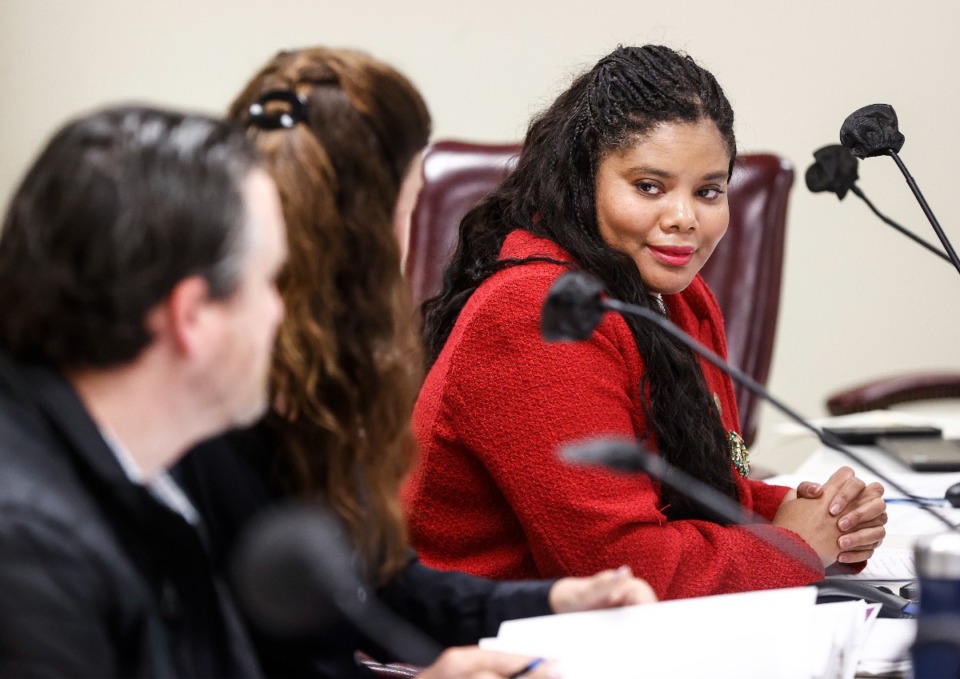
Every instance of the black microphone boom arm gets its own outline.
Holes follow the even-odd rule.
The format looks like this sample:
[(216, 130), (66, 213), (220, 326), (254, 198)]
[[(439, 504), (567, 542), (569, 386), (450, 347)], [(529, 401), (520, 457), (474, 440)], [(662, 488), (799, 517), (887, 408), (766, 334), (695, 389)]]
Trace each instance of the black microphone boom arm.
[(938, 238), (945, 249), (950, 260), (960, 273), (960, 259), (923, 196), (918, 186), (895, 150), (891, 150), (887, 153), (892, 157), (904, 176), (907, 183), (918, 202), (921, 208), (934, 230)]
[[(772, 394), (749, 376), (731, 365), (684, 332), (663, 315), (651, 309), (610, 298), (606, 298), (601, 301), (603, 308), (623, 314), (628, 314), (640, 317), (653, 323), (712, 364), (729, 375), (759, 397), (767, 401), (792, 420), (814, 434), (826, 446), (838, 452), (881, 479), (892, 488), (912, 500), (919, 506), (928, 511), (947, 527), (953, 529), (953, 525), (943, 517), (922, 503), (918, 497), (877, 470), (860, 456), (841, 444), (833, 435), (818, 428)], [(587, 276), (581, 272), (570, 272), (560, 276)]]
[(880, 212), (859, 187), (855, 185), (850, 188), (850, 192), (858, 196), (869, 208), (873, 213), (885, 223), (913, 241), (947, 262), (953, 263), (949, 256), (918, 236), (914, 233)]

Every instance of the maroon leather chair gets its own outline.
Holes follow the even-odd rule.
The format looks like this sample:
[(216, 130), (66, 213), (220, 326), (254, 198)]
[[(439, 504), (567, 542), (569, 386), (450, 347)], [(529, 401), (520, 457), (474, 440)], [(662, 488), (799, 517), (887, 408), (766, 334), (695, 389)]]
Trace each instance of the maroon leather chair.
[(935, 373), (912, 373), (872, 380), (830, 395), (827, 401), (827, 408), (831, 415), (841, 415), (878, 409), (885, 409), (892, 405), (925, 400), (954, 399), (960, 398), (960, 373), (953, 372)]
[[(744, 154), (738, 157), (729, 189), (730, 221), (728, 231), (703, 269), (702, 274), (716, 296), (724, 316), (729, 362), (763, 385), (767, 383), (774, 347), (779, 307), (788, 199), (794, 178), (793, 166), (785, 159), (772, 154)], [(734, 384), (744, 438), (748, 445), (755, 439), (760, 400), (742, 385)]]
[[(729, 230), (702, 272), (717, 297), (725, 318), (730, 362), (762, 384), (767, 382), (772, 356), (778, 312), (788, 197), (795, 174), (789, 161), (772, 154), (746, 154), (738, 157), (729, 191), (731, 217)], [(459, 224), (466, 212), (499, 183), (514, 165), (521, 146), (476, 144), (456, 141), (439, 141), (428, 148), (423, 159), (424, 186), (412, 219), (406, 274), (417, 305), (440, 290), (442, 273), (455, 248)], [(756, 397), (737, 384), (737, 395), (745, 441), (753, 441), (758, 413)]]
[(439, 292), (443, 273), (456, 247), (460, 222), (465, 214), (500, 182), (514, 166), (521, 147), (516, 144), (489, 145), (452, 141), (439, 141), (430, 145), (424, 153), (423, 170), (424, 183), (412, 217), (405, 274), (410, 285), (414, 302), (418, 307), (423, 301)]

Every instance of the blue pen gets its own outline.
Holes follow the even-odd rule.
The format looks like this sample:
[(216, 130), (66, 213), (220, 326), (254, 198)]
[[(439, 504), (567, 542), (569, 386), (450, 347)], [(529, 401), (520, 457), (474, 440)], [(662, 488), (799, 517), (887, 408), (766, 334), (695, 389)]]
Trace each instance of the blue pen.
[(539, 656), (518, 671), (508, 676), (508, 679), (519, 679), (534, 670), (546, 660)]
[(925, 497), (905, 498), (885, 498), (885, 502), (888, 504), (915, 504), (919, 506), (938, 507), (946, 507), (950, 504), (943, 498), (929, 498)]

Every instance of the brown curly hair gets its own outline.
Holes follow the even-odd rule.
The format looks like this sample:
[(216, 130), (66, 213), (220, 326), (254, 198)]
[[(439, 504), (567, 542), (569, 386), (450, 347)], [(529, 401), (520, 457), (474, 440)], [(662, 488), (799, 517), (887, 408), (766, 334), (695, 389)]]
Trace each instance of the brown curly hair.
[[(271, 382), (274, 407), (270, 416), (281, 441), (279, 462), (290, 491), (301, 498), (324, 501), (344, 522), (373, 582), (386, 583), (406, 562), (407, 538), (398, 490), (411, 461), (414, 446), (409, 422), (423, 371), (416, 316), (400, 266), (400, 248), (393, 231), (393, 213), (403, 179), (413, 160), (428, 142), (431, 123), (425, 103), (413, 85), (396, 70), (360, 52), (336, 49), (313, 48), (279, 53), (262, 68), (230, 107), (229, 117), (246, 125), (279, 189), (288, 231), (290, 257), (279, 283), (286, 307), (273, 359)], [(265, 93), (275, 90), (294, 92), (305, 101), (305, 119), (288, 128), (266, 129), (250, 123), (249, 106)]]

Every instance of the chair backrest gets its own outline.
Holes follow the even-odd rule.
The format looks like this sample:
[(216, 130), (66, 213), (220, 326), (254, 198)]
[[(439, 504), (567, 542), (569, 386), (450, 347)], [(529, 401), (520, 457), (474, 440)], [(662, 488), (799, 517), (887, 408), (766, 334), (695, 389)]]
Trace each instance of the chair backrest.
[[(724, 316), (729, 362), (763, 385), (767, 383), (773, 353), (779, 306), (788, 199), (794, 178), (793, 166), (786, 159), (770, 154), (745, 154), (738, 157), (729, 189), (730, 223), (727, 233), (703, 269), (702, 274), (716, 296)], [(736, 393), (744, 437), (748, 444), (755, 438), (759, 409), (759, 398), (738, 383)]]
[[(702, 272), (716, 296), (725, 318), (730, 362), (764, 385), (769, 375), (778, 313), (788, 197), (795, 176), (790, 162), (773, 154), (745, 154), (738, 157), (729, 191), (730, 223), (728, 231)], [(439, 291), (443, 271), (456, 246), (460, 221), (467, 211), (500, 182), (514, 165), (521, 146), (514, 144), (491, 145), (440, 140), (429, 147), (423, 159), (424, 186), (412, 219), (406, 271), (416, 305)], [(754, 438), (758, 413), (756, 396), (738, 384), (737, 396), (744, 436), (748, 443)]]
[(425, 300), (439, 292), (443, 273), (456, 247), (460, 222), (465, 214), (497, 185), (515, 165), (521, 146), (517, 144), (488, 145), (454, 141), (437, 141), (425, 150), (423, 162), (423, 186), (412, 217), (405, 273), (410, 285), (414, 303), (418, 306)]

